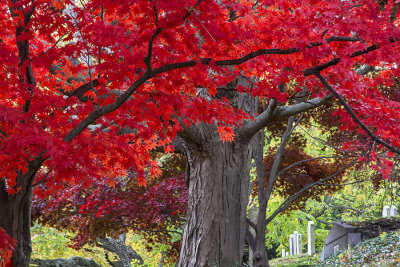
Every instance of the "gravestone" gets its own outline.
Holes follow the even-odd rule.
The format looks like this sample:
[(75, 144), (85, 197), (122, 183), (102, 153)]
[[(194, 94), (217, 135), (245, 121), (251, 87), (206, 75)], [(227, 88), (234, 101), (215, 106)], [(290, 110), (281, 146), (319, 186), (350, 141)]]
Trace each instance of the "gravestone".
[(297, 236), (296, 249), (296, 254), (298, 255), (303, 253), (302, 248), (302, 234), (298, 234)]
[(289, 247), (290, 255), (296, 255), (301, 254), (303, 253), (302, 246), (302, 234), (298, 234), (297, 230), (296, 232), (295, 230), (294, 233), (290, 235), (289, 240)]
[(289, 249), (290, 255), (294, 255), (294, 236), (292, 233), (289, 238)]
[(313, 221), (308, 221), (307, 232), (307, 251), (308, 255), (313, 256), (315, 253), (315, 225)]
[(289, 252), (286, 252), (286, 256), (289, 256)]
[(355, 227), (348, 224), (335, 222), (331, 230), (325, 240), (325, 245), (322, 252), (321, 256), (321, 260), (325, 259), (331, 255), (341, 250), (346, 250), (349, 246), (353, 246), (357, 244), (357, 243), (361, 241), (361, 233), (355, 233)]
[(286, 256), (285, 248), (284, 250), (283, 248), (281, 252), (282, 256), (281, 254), (282, 258)]
[(293, 234), (294, 236), (294, 255), (297, 255), (298, 253), (298, 232), (296, 231), (295, 230)]
[(390, 211), (390, 216), (397, 216), (397, 207), (393, 205), (392, 204)]
[(391, 210), (390, 206), (386, 205), (383, 207), (382, 213), (382, 217), (386, 217), (390, 216)]

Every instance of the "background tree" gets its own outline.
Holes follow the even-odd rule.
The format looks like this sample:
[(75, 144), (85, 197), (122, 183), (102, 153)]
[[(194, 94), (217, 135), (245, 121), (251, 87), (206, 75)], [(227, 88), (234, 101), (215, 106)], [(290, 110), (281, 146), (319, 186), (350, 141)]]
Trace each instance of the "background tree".
[(95, 183), (89, 188), (82, 188), (70, 186), (58, 192), (53, 192), (42, 199), (37, 194), (33, 201), (32, 213), (33, 219), (44, 225), (48, 225), (57, 229), (77, 233), (72, 242), (74, 248), (78, 249), (87, 244), (104, 246), (103, 240), (107, 241), (107, 237), (113, 237), (116, 241), (122, 235), (129, 231), (140, 233), (145, 238), (149, 251), (154, 244), (165, 244), (169, 249), (166, 255), (168, 262), (176, 261), (179, 253), (180, 239), (176, 240), (176, 235), (181, 235), (187, 206), (187, 190), (184, 177), (185, 161), (182, 156), (177, 155), (168, 157), (162, 161), (162, 174), (154, 179), (150, 179), (147, 187), (138, 185), (135, 173), (130, 172), (128, 176), (121, 177), (112, 184), (100, 183)]
[[(322, 109), (299, 114), (295, 121), (295, 116), (290, 117), (286, 124), (282, 120), (268, 126), (266, 132), (262, 131), (254, 144), (256, 175), (253, 188), (253, 196), (257, 198), (256, 214), (246, 219), (249, 226), (246, 235), (246, 239), (253, 253), (252, 266), (268, 266), (268, 259), (265, 247), (268, 224), (275, 219), (278, 214), (304, 208), (307, 199), (319, 199), (325, 195), (338, 189), (329, 185), (342, 181), (345, 170), (355, 164), (354, 155), (347, 155), (342, 152), (333, 154), (329, 153), (325, 156), (315, 155), (311, 156), (306, 153), (308, 141), (302, 132), (295, 127), (308, 127), (314, 121), (312, 116), (316, 114), (320, 116), (330, 111), (323, 105)], [(277, 195), (285, 200), (277, 207), (271, 208), (271, 200)], [(331, 131), (335, 132), (335, 125), (330, 125)], [(264, 153), (264, 146), (269, 147)], [(264, 144), (266, 139), (268, 143)]]

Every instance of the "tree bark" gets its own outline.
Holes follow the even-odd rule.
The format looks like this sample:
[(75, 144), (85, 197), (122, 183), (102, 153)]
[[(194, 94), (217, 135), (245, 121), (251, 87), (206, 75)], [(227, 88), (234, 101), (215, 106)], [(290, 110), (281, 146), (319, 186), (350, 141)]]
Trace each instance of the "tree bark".
[(113, 239), (109, 237), (102, 238), (98, 238), (97, 241), (98, 241), (97, 246), (98, 246), (106, 250), (116, 254), (120, 260), (115, 262), (108, 261), (110, 265), (117, 267), (132, 267), (132, 261), (135, 260), (137, 265), (143, 265), (144, 262), (142, 258), (130, 245), (126, 245), (125, 242), (126, 238), (126, 234), (122, 234), (118, 239)]
[(31, 220), (32, 192), (32, 186), (33, 180), (43, 161), (42, 157), (39, 156), (28, 162), (28, 170), (24, 173), (18, 170), (15, 187), (19, 191), (13, 195), (8, 193), (7, 190), (9, 187), (4, 180), (0, 180), (0, 225), (7, 233), (11, 237), (15, 239), (17, 243), (12, 256), (12, 267), (28, 267), (32, 250), (31, 245), (31, 238), (30, 234)]
[(76, 256), (73, 256), (68, 259), (64, 259), (60, 258), (56, 259), (32, 259), (33, 264), (32, 267), (61, 267), (59, 266), (66, 267), (100, 267), (102, 266), (98, 264), (92, 259), (88, 259)]
[(189, 150), (188, 159), (190, 170), (187, 221), (184, 232), (180, 256), (177, 266), (182, 267), (207, 266), (240, 266), (243, 254), (246, 227), (245, 220), (249, 189), (249, 175), (251, 156), (251, 148), (247, 142), (238, 139), (232, 142), (222, 142), (216, 132), (216, 128), (210, 125), (199, 124), (191, 129), (196, 134), (196, 138), (185, 138)]
[(256, 137), (253, 143), (253, 157), (255, 161), (256, 170), (257, 174), (258, 196), (258, 203), (259, 201), (257, 218), (255, 221), (256, 223), (251, 227), (254, 227), (255, 232), (253, 236), (255, 241), (249, 243), (251, 248), (253, 252), (253, 257), (251, 263), (253, 267), (269, 267), (268, 256), (266, 252), (265, 245), (265, 238), (266, 226), (265, 221), (267, 208), (266, 203), (262, 200), (264, 196), (263, 192), (264, 188), (264, 166), (263, 162), (264, 148), (264, 133), (261, 131)]
[(5, 189), (5, 183), (2, 183), (0, 197), (0, 224), (11, 237), (18, 241), (13, 253), (12, 258), (12, 266), (19, 267), (29, 266), (30, 257), (32, 252), (31, 245), (31, 238), (30, 234), (31, 218), (32, 188), (31, 185), (23, 195), (18, 198), (18, 194), (14, 196), (8, 195)]

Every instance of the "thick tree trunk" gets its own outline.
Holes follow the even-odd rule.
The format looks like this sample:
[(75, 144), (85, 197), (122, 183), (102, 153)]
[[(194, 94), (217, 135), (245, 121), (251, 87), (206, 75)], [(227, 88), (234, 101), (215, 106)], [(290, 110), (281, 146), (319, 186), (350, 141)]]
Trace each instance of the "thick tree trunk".
[(15, 188), (19, 191), (13, 195), (8, 195), (7, 190), (8, 186), (5, 180), (0, 180), (0, 227), (3, 227), (8, 234), (18, 242), (13, 252), (12, 259), (12, 267), (28, 267), (32, 250), (31, 245), (31, 238), (30, 234), (31, 220), (32, 192), (32, 186), (33, 180), (43, 161), (42, 157), (40, 155), (28, 163), (28, 170), (24, 173), (19, 171), (16, 180), (16, 184)]
[(17, 241), (17, 244), (13, 253), (12, 260), (12, 266), (17, 267), (22, 267), (29, 266), (30, 257), (32, 252), (31, 245), (31, 238), (30, 234), (31, 218), (32, 188), (30, 185), (26, 191), (17, 193), (16, 196), (8, 195), (5, 189), (5, 184), (2, 180), (0, 191), (0, 227), (3, 227), (9, 235)]
[(245, 221), (249, 189), (249, 169), (251, 158), (251, 148), (247, 143), (236, 140), (232, 142), (222, 142), (216, 132), (215, 127), (202, 124), (195, 127), (197, 135), (201, 141), (196, 144), (188, 142), (190, 174), (189, 181), (189, 194), (187, 220), (184, 232), (179, 262), (177, 266), (181, 267), (204, 266), (221, 266), (225, 267), (240, 266), (244, 250), (244, 243), (246, 226)]

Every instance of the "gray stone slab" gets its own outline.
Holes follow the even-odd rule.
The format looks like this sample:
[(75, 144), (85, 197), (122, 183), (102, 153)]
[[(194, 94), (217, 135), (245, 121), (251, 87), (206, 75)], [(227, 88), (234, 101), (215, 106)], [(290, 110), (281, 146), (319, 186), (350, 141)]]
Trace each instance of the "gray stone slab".
[(397, 207), (393, 205), (392, 204), (390, 211), (390, 216), (397, 216)]
[(361, 234), (359, 233), (349, 233), (348, 236), (348, 245), (352, 246), (352, 247), (359, 243), (360, 241), (361, 243)]
[(355, 233), (355, 227), (351, 225), (343, 223), (334, 223), (332, 228), (327, 237), (325, 241), (325, 245), (323, 251), (321, 255), (321, 259), (323, 260), (333, 254), (341, 250), (346, 250), (349, 245), (353, 246), (361, 241), (361, 236), (359, 233)]
[(308, 221), (307, 232), (307, 254), (311, 256), (315, 254), (315, 225), (313, 221)]
[(290, 255), (294, 255), (294, 235), (292, 235), (294, 234), (290, 235), (289, 240), (289, 251)]
[(390, 208), (391, 210), (390, 206), (386, 205), (383, 207), (382, 213), (382, 217), (386, 217), (390, 216)]

